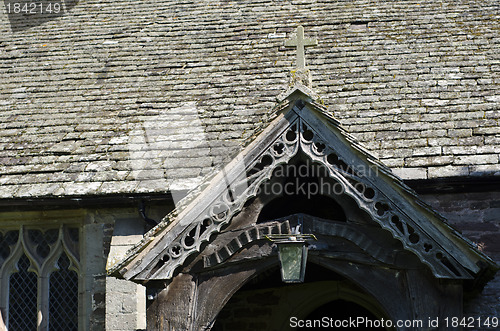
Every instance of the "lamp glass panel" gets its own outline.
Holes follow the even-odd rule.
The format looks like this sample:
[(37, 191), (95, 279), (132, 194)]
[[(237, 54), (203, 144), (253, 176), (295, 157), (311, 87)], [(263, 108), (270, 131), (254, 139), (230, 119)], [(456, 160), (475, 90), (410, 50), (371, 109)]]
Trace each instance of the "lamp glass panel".
[(281, 264), (281, 268), (282, 280), (285, 282), (303, 282), (305, 270), (305, 266), (307, 257), (307, 249), (304, 242), (298, 241), (294, 242), (284, 242), (278, 243), (279, 256)]

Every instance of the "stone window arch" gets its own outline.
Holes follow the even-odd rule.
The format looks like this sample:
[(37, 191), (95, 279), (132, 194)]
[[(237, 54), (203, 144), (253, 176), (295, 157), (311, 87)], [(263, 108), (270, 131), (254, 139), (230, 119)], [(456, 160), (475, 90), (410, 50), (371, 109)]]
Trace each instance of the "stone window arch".
[(61, 225), (57, 227), (45, 228), (29, 228), (22, 226), (18, 228), (5, 230), (0, 232), (0, 306), (4, 325), (11, 331), (19, 330), (26, 331), (35, 330), (39, 331), (54, 330), (78, 330), (78, 295), (80, 265), (79, 250), (79, 228)]

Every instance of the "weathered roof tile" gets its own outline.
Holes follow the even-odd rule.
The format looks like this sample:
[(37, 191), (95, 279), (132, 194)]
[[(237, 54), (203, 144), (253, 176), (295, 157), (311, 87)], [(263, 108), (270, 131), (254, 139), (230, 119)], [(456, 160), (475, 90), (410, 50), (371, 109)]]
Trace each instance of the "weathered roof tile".
[[(390, 167), (409, 167), (409, 171), (397, 170), (407, 178), (474, 175), (498, 175), (500, 134), (500, 86), (498, 53), (500, 9), (496, 0), (448, 2), (446, 6), (432, 0), (416, 1), (291, 1), (290, 6), (269, 0), (212, 5), (205, 1), (154, 0), (139, 2), (119, 1), (79, 2), (63, 15), (40, 23), (1, 13), (0, 30), (0, 176), (2, 198), (35, 195), (96, 194), (145, 192), (149, 189), (145, 183), (138, 188), (137, 176), (165, 179), (162, 185), (151, 184), (150, 191), (165, 190), (178, 178), (187, 179), (205, 174), (224, 163), (267, 123), (278, 95), (287, 89), (289, 72), (293, 67), (293, 52), (283, 47), (283, 42), (298, 24), (305, 25), (306, 34), (319, 39), (318, 46), (308, 49), (307, 62), (313, 76), (313, 87), (334, 115), (367, 147)], [(26, 184), (39, 186), (15, 188), (21, 178)]]

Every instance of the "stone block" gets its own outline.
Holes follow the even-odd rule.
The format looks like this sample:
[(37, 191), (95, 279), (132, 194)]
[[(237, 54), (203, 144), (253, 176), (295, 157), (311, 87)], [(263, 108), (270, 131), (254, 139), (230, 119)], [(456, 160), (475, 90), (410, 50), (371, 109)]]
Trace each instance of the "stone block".
[(112, 277), (107, 277), (106, 280), (106, 290), (110, 292), (119, 293), (123, 293), (130, 294), (134, 295), (137, 291), (137, 287), (138, 285), (130, 281), (125, 280)]
[(449, 129), (448, 132), (448, 137), (471, 137), (472, 135), (472, 129)]
[(431, 146), (433, 147), (419, 147), (414, 149), (413, 156), (427, 156), (440, 155), (442, 151), (441, 152), (441, 147), (435, 146)]
[(137, 323), (137, 318), (135, 314), (108, 314), (106, 321), (106, 331), (133, 331), (138, 329), (136, 327)]
[(388, 167), (393, 168), (393, 167), (400, 168), (404, 167), (404, 159), (402, 158), (390, 158), (386, 159), (383, 159), (381, 160), (383, 164), (384, 164)]
[(497, 135), (493, 136), (486, 136), (484, 139), (484, 144), (497, 145), (497, 146), (500, 145), (500, 135)]
[(499, 160), (499, 158), (497, 154), (486, 154), (484, 155), (474, 155), (458, 156), (454, 158), (453, 163), (453, 164), (458, 165), (466, 165), (473, 164), (471, 165), (488, 164), (498, 164)]
[(459, 166), (447, 165), (449, 166), (439, 167), (429, 167), (428, 170), (428, 179), (437, 178), (451, 177), (458, 176), (467, 176), (469, 173), (469, 168), (466, 166)]
[(145, 287), (129, 281), (108, 277), (106, 280), (106, 330), (121, 331), (129, 331), (146, 328), (146, 296)]
[(477, 165), (471, 166), (469, 167), (471, 176), (500, 176), (500, 165), (498, 164), (491, 164), (487, 165)]
[(443, 154), (445, 155), (449, 155), (449, 154), (453, 155), (468, 154), (476, 154), (478, 149), (478, 146), (444, 146), (443, 149)]
[(421, 102), (423, 105), (431, 107), (436, 106), (443, 106), (449, 104), (450, 102), (449, 100), (433, 99), (422, 99)]
[(378, 156), (383, 159), (392, 158), (400, 158), (409, 157), (413, 155), (413, 150), (411, 149), (381, 149), (377, 151)]
[(473, 134), (478, 135), (491, 135), (500, 134), (500, 126), (498, 125), (494, 126), (490, 126), (486, 127), (486, 126), (477, 127), (473, 129)]
[(453, 157), (451, 156), (431, 156), (427, 157), (414, 157), (405, 159), (405, 166), (408, 167), (416, 167), (429, 166), (448, 165), (452, 163), (453, 161)]
[(427, 169), (425, 168), (393, 168), (392, 170), (394, 174), (401, 178), (402, 179), (407, 180), (422, 179), (426, 179), (427, 177)]

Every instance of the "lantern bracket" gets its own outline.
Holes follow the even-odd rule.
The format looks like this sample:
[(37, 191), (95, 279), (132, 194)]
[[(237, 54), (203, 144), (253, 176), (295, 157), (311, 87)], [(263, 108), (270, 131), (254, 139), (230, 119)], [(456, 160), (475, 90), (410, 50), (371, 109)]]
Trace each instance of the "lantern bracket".
[(308, 239), (313, 239), (317, 241), (317, 239), (315, 235), (311, 234), (269, 234), (271, 235), (266, 235), (265, 238), (273, 242), (292, 241), (304, 241)]

